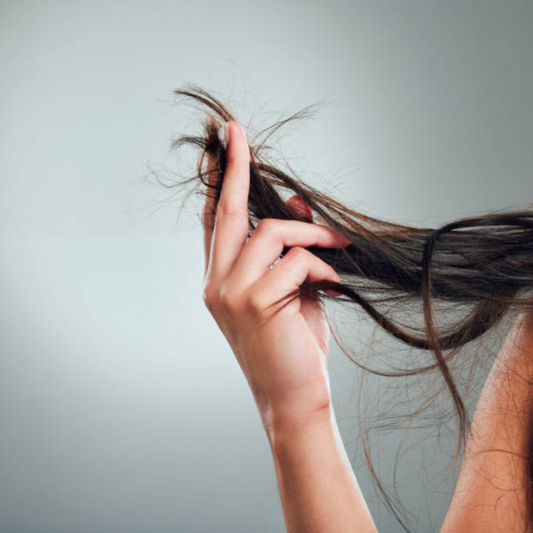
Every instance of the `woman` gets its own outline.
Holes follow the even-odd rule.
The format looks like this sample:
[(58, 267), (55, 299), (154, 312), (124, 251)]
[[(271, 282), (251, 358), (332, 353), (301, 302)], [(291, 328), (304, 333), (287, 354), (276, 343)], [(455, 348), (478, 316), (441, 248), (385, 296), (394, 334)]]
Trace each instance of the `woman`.
[[(530, 212), (491, 218), (490, 224), (515, 225), (522, 233), (511, 233), (514, 240), (502, 241), (503, 230), (487, 234), (485, 242), (471, 232), (451, 234), (451, 230), (471, 225), (489, 225), (489, 217), (450, 224), (434, 231), (410, 229), (410, 240), (400, 243), (401, 233), (393, 234), (379, 248), (381, 255), (367, 254), (376, 264), (365, 266), (363, 255), (357, 267), (362, 278), (375, 277), (430, 303), (435, 295), (458, 301), (477, 298), (475, 311), (465, 325), (442, 336), (434, 326), (432, 310), (425, 310), (427, 340), (406, 334), (343, 282), (333, 264), (347, 267), (339, 258), (355, 242), (341, 225), (328, 227), (314, 223), (312, 209), (299, 195), (292, 196), (286, 204), (294, 219), (262, 218), (250, 234), (250, 149), (242, 126), (220, 111), (226, 117), (223, 176), (209, 137), (202, 146), (207, 157), (208, 184), (217, 194), (208, 194), (203, 213), (205, 259), (204, 301), (231, 346), (253, 393), (271, 448), (288, 532), (357, 532), (377, 531), (346, 454), (333, 412), (327, 370), (329, 330), (321, 300), (301, 289), (311, 282), (331, 297), (346, 295), (356, 301), (390, 333), (409, 344), (434, 351), (438, 362), (419, 371), (439, 367), (453, 396), (463, 431), (467, 425), (463, 403), (449, 372), (443, 350), (460, 347), (495, 325), (514, 302), (522, 309), (489, 375), (473, 418), (456, 490), (442, 528), (442, 532), (531, 531), (531, 386), (533, 375), (533, 314), (531, 297), (519, 299), (519, 290), (531, 288), (533, 269), (520, 255), (526, 242), (532, 243), (533, 218)], [(484, 256), (482, 261), (450, 259), (445, 267), (458, 269), (459, 274), (434, 275), (432, 287), (430, 265), (437, 242), (448, 231), (447, 252), (474, 235), (477, 248), (468, 249)], [(406, 248), (423, 241), (422, 273), (408, 280), (409, 268), (393, 279), (387, 257), (400, 245)], [(494, 252), (496, 241), (514, 245), (500, 254), (517, 272), (501, 270)], [(462, 279), (463, 272), (471, 273), (474, 266), (491, 264), (484, 280), (480, 274)], [(490, 275), (499, 275), (494, 289), (485, 287)], [(393, 265), (409, 264), (409, 251)], [(333, 261), (325, 250), (339, 250)], [(260, 196), (256, 187), (254, 205), (258, 207)], [(284, 301), (287, 295), (297, 295), (289, 301)]]

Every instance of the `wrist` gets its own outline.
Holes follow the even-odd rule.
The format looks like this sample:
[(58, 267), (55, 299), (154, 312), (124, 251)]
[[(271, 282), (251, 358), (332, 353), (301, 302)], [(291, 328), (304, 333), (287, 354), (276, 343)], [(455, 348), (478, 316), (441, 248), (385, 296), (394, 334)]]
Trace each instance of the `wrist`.
[(279, 392), (270, 395), (254, 394), (264, 427), (269, 437), (272, 432), (280, 432), (293, 431), (297, 428), (302, 428), (320, 421), (329, 420), (331, 415), (331, 398), (328, 380), (324, 377), (315, 380), (300, 388), (290, 391)]
[(332, 427), (332, 423), (334, 419), (332, 404), (328, 401), (313, 409), (300, 410), (298, 409), (273, 409), (269, 411), (267, 415), (263, 417), (263, 425), (267, 434), (268, 439), (272, 447), (281, 445), (286, 442), (292, 442), (300, 436), (314, 431), (318, 428)]
[(267, 433), (269, 437), (288, 532), (307, 531), (320, 531), (324, 533), (346, 533), (356, 531), (377, 532), (342, 442), (331, 403), (329, 406), (294, 417), (273, 417), (273, 422)]

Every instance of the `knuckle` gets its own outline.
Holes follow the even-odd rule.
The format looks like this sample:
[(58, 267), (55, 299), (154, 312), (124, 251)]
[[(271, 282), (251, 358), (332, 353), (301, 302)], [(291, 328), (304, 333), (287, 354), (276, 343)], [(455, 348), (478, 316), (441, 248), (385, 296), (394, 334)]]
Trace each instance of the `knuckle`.
[(223, 217), (230, 217), (241, 218), (243, 213), (242, 209), (240, 207), (227, 202), (220, 202), (217, 211), (217, 216), (221, 215)]
[(309, 256), (312, 255), (309, 251), (302, 247), (296, 246), (290, 249), (287, 253), (287, 255), (290, 255), (291, 259), (297, 262), (304, 262), (308, 260), (309, 260)]
[(266, 307), (266, 303), (264, 298), (261, 294), (257, 293), (251, 293), (246, 300), (246, 313), (251, 315), (256, 316), (260, 315)]
[(272, 235), (279, 231), (279, 220), (271, 218), (264, 218), (266, 219), (261, 219), (257, 225), (256, 230), (257, 231), (262, 234), (264, 233), (267, 234)]
[(203, 300), (205, 305), (210, 311), (214, 309), (215, 305), (216, 298), (216, 294), (214, 290), (208, 285), (207, 284), (204, 288), (203, 293)]
[(237, 306), (237, 302), (235, 296), (231, 290), (227, 287), (223, 287), (220, 292), (219, 297), (219, 301), (221, 306), (224, 311), (228, 312), (232, 312), (236, 310)]

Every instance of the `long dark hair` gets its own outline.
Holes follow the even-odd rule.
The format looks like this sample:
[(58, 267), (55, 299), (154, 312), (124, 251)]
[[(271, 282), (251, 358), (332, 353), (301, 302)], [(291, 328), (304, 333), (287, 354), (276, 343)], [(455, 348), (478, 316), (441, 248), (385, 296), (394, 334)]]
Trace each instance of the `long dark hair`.
[[(251, 142), (249, 210), (250, 230), (263, 218), (294, 219), (295, 215), (287, 206), (282, 196), (285, 191), (295, 193), (312, 208), (316, 222), (335, 230), (350, 240), (350, 246), (332, 249), (313, 247), (308, 249), (337, 270), (343, 284), (327, 281), (305, 282), (286, 298), (298, 297), (300, 293), (357, 304), (387, 333), (411, 347), (428, 351), (434, 356), (430, 364), (390, 371), (372, 369), (351, 357), (353, 361), (366, 370), (386, 376), (407, 376), (435, 371), (439, 372), (451, 396), (459, 428), (455, 461), (464, 448), (470, 424), (467, 408), (449, 366), (461, 347), (479, 338), (498, 325), (510, 310), (533, 311), (533, 210), (497, 211), (454, 221), (433, 229), (411, 227), (377, 219), (353, 210), (305, 183), (295, 175), (291, 176), (269, 162), (266, 141), (272, 134), (289, 121), (309, 115), (310, 106), (261, 132), (262, 142)], [(175, 97), (191, 99), (207, 112), (202, 136), (180, 136), (171, 143), (172, 151), (189, 144), (201, 150), (194, 176), (169, 182), (158, 180), (167, 188), (180, 188), (189, 184), (203, 194), (213, 194), (218, 203), (226, 162), (225, 146), (220, 134), (223, 122), (236, 119), (218, 99), (200, 87), (188, 85), (175, 91)], [(372, 475), (389, 509), (404, 529), (409, 530), (400, 506), (381, 483), (372, 464), (370, 450), (365, 447), (365, 454)], [(392, 304), (403, 310), (417, 303), (422, 304), (423, 325), (407, 325), (390, 314)], [(219, 179), (213, 181), (202, 168), (206, 153), (216, 160)], [(451, 305), (456, 310), (466, 310), (459, 316), (455, 315), (445, 323), (440, 316), (437, 321), (438, 305)], [(533, 484), (533, 455), (529, 455), (527, 464), (528, 488)], [(343, 296), (335, 298), (324, 293), (324, 289), (333, 289)], [(530, 515), (533, 520), (533, 494), (528, 494)]]

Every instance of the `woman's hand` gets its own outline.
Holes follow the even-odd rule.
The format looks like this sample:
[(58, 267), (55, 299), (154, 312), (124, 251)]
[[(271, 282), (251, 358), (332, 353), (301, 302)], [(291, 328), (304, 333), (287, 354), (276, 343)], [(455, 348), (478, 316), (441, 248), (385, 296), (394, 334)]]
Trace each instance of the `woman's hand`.
[[(327, 364), (329, 331), (320, 302), (309, 296), (298, 297), (286, 305), (273, 303), (300, 286), (304, 280), (340, 280), (334, 269), (306, 250), (307, 246), (346, 246), (348, 240), (329, 229), (312, 223), (311, 210), (296, 197), (289, 199), (289, 206), (300, 220), (289, 221), (262, 219), (249, 239), (248, 199), (250, 155), (244, 132), (234, 120), (226, 124), (231, 133), (227, 150), (227, 164), (217, 213), (213, 215), (214, 199), (207, 198), (204, 215), (206, 268), (204, 298), (206, 304), (231, 346), (253, 392), (272, 450), (287, 532), (319, 531), (323, 533), (377, 532), (352, 469), (341, 439), (330, 398)], [(217, 182), (216, 167), (212, 159), (208, 157), (208, 169), (211, 182)], [(271, 269), (285, 247), (291, 248)]]
[[(305, 280), (324, 280), (341, 281), (334, 269), (307, 250), (306, 246), (341, 247), (349, 243), (344, 237), (329, 229), (313, 223), (310, 209), (297, 196), (289, 199), (289, 206), (300, 220), (288, 221), (269, 219), (261, 220), (249, 239), (248, 205), (250, 153), (243, 129), (236, 121), (226, 123), (229, 134), (227, 138), (227, 162), (221, 194), (217, 209), (213, 215), (214, 199), (208, 196), (204, 211), (204, 238), (206, 263), (204, 301), (229, 343), (247, 379), (266, 428), (276, 421), (301, 419), (331, 406), (327, 365), (329, 330), (320, 300), (309, 296), (298, 297), (287, 305), (273, 303), (296, 288)], [(208, 156), (209, 180), (214, 183), (218, 178), (214, 161)], [(291, 249), (273, 266), (285, 246)]]

